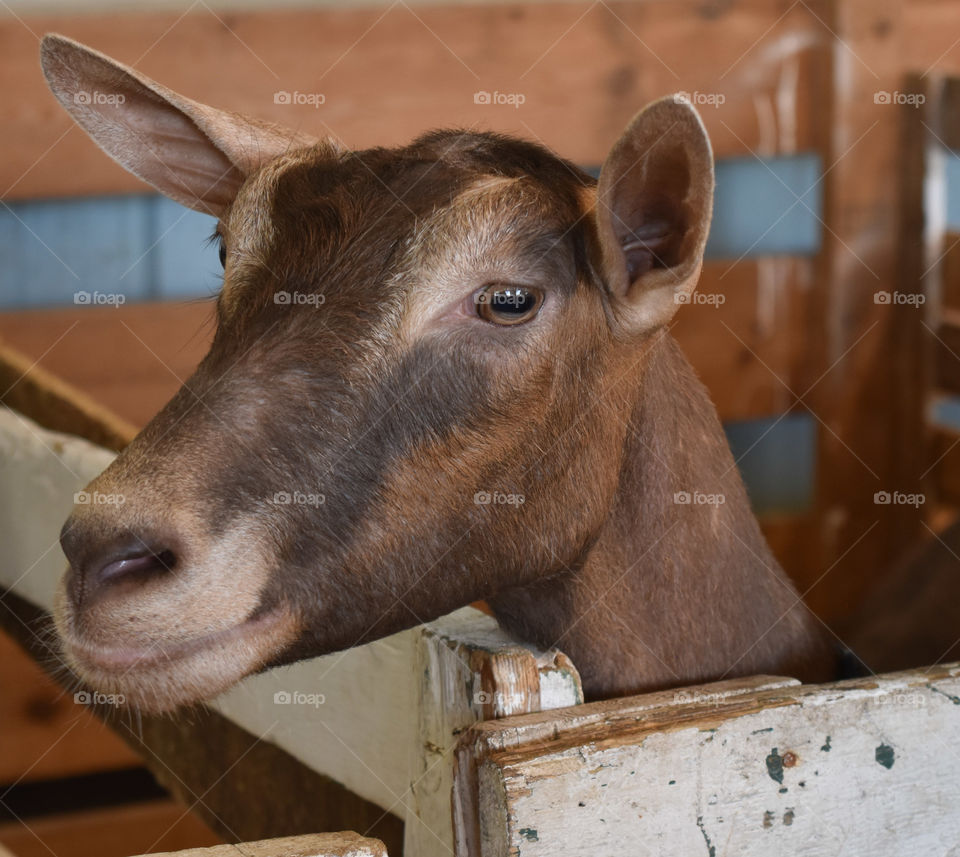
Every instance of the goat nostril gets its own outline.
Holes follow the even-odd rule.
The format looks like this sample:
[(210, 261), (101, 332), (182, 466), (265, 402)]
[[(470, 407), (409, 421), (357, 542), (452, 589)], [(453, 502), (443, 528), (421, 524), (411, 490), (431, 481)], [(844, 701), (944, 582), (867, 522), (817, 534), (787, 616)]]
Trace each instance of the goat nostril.
[(103, 584), (110, 584), (126, 578), (135, 577), (142, 577), (171, 570), (175, 564), (176, 560), (172, 551), (168, 550), (135, 554), (110, 561), (101, 567), (98, 574), (98, 583)]

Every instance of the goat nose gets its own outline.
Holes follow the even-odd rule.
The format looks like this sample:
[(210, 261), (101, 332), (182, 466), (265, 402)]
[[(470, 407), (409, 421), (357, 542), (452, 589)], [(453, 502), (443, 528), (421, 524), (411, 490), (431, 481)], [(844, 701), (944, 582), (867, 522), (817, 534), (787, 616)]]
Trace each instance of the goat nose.
[(151, 536), (126, 533), (93, 542), (79, 527), (72, 527), (69, 520), (61, 533), (61, 545), (70, 565), (67, 583), (68, 596), (77, 605), (121, 584), (136, 585), (156, 576), (168, 573), (173, 570), (177, 562), (177, 554), (168, 544)]

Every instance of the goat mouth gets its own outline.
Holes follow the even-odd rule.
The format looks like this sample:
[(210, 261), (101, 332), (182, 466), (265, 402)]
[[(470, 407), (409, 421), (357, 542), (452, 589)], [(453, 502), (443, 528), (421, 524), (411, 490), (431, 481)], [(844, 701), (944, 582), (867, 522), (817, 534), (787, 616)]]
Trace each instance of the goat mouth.
[(74, 659), (84, 666), (106, 674), (114, 675), (137, 671), (167, 668), (192, 657), (213, 651), (233, 649), (257, 638), (270, 635), (291, 618), (288, 611), (280, 607), (265, 611), (259, 611), (241, 622), (223, 629), (170, 645), (158, 641), (142, 646), (103, 646), (81, 639), (73, 629), (63, 636)]

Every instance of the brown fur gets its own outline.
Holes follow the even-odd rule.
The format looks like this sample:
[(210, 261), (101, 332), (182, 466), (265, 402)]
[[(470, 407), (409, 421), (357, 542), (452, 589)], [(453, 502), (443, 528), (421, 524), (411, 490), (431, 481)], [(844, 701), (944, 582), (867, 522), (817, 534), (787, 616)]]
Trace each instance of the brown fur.
[[(43, 61), (56, 95), (109, 153), (177, 199), (218, 214), (228, 256), (214, 343), (192, 379), (88, 490), (125, 495), (123, 506), (76, 508), (61, 539), (71, 565), (61, 593), (57, 620), (80, 675), (149, 709), (167, 709), (213, 695), (253, 670), (352, 646), (442, 615), (477, 598), (489, 599), (501, 623), (525, 640), (563, 647), (580, 667), (589, 695), (607, 696), (757, 671), (827, 678), (830, 657), (798, 598), (763, 542), (709, 398), (665, 330), (680, 300), (695, 288), (709, 221), (713, 182), (709, 143), (691, 107), (665, 99), (640, 114), (611, 153), (598, 183), (539, 146), (492, 134), (436, 131), (403, 148), (345, 152), (325, 142), (310, 144), (258, 123), (192, 102), (71, 41), (47, 38)], [(526, 324), (503, 327), (480, 318), (474, 296), (490, 284), (521, 284), (546, 296), (538, 315)], [(137, 133), (115, 112), (71, 108), (71, 94), (92, 76), (122, 88)], [(681, 491), (724, 495), (720, 506), (676, 504)], [(130, 555), (145, 567), (106, 580), (103, 570)], [(166, 147), (160, 170), (141, 154), (155, 136)], [(283, 491), (324, 499), (301, 505), (272, 502)], [(477, 502), (478, 492), (516, 498), (509, 505)], [(279, 293), (309, 297), (306, 304), (276, 302)], [(221, 167), (233, 184), (206, 181)]]

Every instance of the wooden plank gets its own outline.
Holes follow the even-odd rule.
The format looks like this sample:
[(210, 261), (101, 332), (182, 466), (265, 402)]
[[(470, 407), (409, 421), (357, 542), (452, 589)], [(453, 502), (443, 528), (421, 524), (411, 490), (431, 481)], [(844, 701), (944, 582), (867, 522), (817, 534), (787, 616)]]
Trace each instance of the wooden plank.
[(953, 151), (960, 149), (960, 119), (957, 115), (957, 109), (960, 104), (960, 77), (946, 77), (939, 80), (940, 86), (934, 106), (936, 113), (936, 125), (934, 129), (940, 144)]
[(937, 329), (933, 344), (934, 376), (934, 385), (939, 390), (952, 393), (960, 393), (960, 326), (950, 323), (940, 324)]
[(453, 754), (459, 735), (470, 725), (481, 720), (581, 704), (583, 695), (579, 674), (568, 658), (556, 649), (541, 651), (527, 645), (509, 644), (492, 618), (474, 611), (460, 612), (427, 625), (419, 636), (415, 669), (419, 679), (419, 722), (417, 735), (410, 747), (410, 771), (412, 808), (406, 819), (404, 854), (420, 857), (445, 857), (451, 853), (454, 839), (452, 799), (453, 783)]
[(136, 434), (133, 426), (114, 415), (85, 393), (64, 382), (38, 365), (37, 361), (0, 342), (0, 402), (7, 407), (27, 414), (52, 429), (74, 432), (110, 449), (119, 450)]
[(960, 841), (960, 818), (949, 809), (960, 799), (960, 783), (952, 753), (943, 751), (960, 737), (957, 702), (960, 697), (960, 665), (938, 670), (910, 672), (824, 686), (798, 686), (733, 693), (723, 684), (586, 705), (572, 711), (520, 716), (473, 726), (458, 754), (458, 759), (473, 758), (479, 772), (480, 854), (486, 857), (620, 853), (637, 847), (656, 853), (666, 845), (671, 853), (761, 855), (787, 853), (818, 857), (943, 853)]
[[(354, 147), (400, 144), (436, 126), (483, 127), (540, 139), (578, 162), (598, 165), (632, 115), (650, 99), (677, 90), (725, 99), (721, 106), (704, 105), (704, 114), (717, 155), (790, 153), (812, 148), (816, 79), (832, 37), (823, 25), (824, 3), (791, 4), (758, 0), (705, 8), (699, 1), (595, 4), (582, 1), (555, 6), (537, 3), (407, 7), (232, 12), (226, 15), (203, 11), (43, 17), (0, 21), (0, 120), (5, 130), (5, 157), (0, 165), (0, 194), (7, 199), (129, 191), (143, 186), (110, 162), (69, 120), (45, 89), (38, 67), (36, 34), (55, 29), (88, 43), (193, 98), (323, 134), (332, 132)], [(321, 93), (326, 99), (320, 107), (274, 103), (275, 92)], [(521, 94), (521, 107), (474, 103), (475, 92)]]
[(921, 73), (925, 75), (960, 75), (960, 44), (957, 40), (956, 5), (950, 0), (907, 0), (903, 3), (902, 38), (897, 48), (897, 58), (903, 71)]
[(182, 805), (170, 799), (131, 805), (32, 818), (0, 824), (0, 841), (18, 857), (79, 857), (123, 857), (156, 849), (177, 849), (214, 845), (223, 841)]
[[(117, 414), (129, 424), (115, 432), (129, 440), (131, 426), (141, 427), (170, 399), (206, 353), (213, 333), (212, 303), (201, 302), (135, 304), (118, 307), (73, 307), (68, 309), (23, 311), (0, 314), (0, 340), (30, 358), (26, 366), (14, 365), (8, 372), (10, 380), (1, 390), (20, 378), (19, 384), (8, 391), (11, 407), (36, 413), (33, 403), (43, 396), (39, 387), (56, 385), (46, 373), (40, 386), (22, 374), (31, 364), (70, 383), (98, 405), (98, 414), (109, 423), (103, 409)], [(84, 434), (78, 426), (46, 423), (52, 427)], [(115, 443), (94, 439), (100, 443), (118, 449)]]
[(931, 450), (931, 461), (934, 489), (938, 501), (955, 506), (960, 506), (960, 433), (943, 428), (932, 431)]
[(252, 842), (244, 842), (241, 850), (233, 845), (220, 845), (162, 853), (157, 857), (234, 857), (239, 850), (246, 857), (388, 857), (383, 843), (377, 840), (363, 837), (353, 832), (338, 832), (282, 837)]
[(801, 593), (805, 593), (804, 600), (816, 613), (822, 603), (830, 604), (832, 599), (828, 587), (824, 585), (830, 578), (823, 579), (823, 572), (816, 563), (817, 555), (810, 547), (818, 544), (819, 534), (822, 523), (815, 510), (801, 514), (764, 517), (760, 519), (761, 529), (777, 560), (793, 581)]
[[(926, 335), (916, 345), (922, 358), (920, 378), (901, 375), (900, 382), (924, 388), (927, 411), (936, 423), (936, 409), (941, 393), (960, 391), (960, 256), (955, 245), (959, 236), (946, 232), (941, 210), (944, 190), (941, 185), (936, 193), (927, 193), (914, 187), (913, 196), (904, 200), (904, 218), (910, 218), (902, 238), (901, 268), (904, 283), (914, 282), (928, 304), (925, 314)], [(955, 117), (960, 111), (960, 79), (943, 79), (936, 73), (927, 76), (913, 75), (908, 80), (906, 90), (925, 95), (927, 102), (922, 109), (907, 111), (904, 122), (907, 146), (906, 170), (917, 174), (909, 184), (928, 188), (946, 181), (944, 163), (947, 154), (942, 146), (960, 146), (960, 128)], [(958, 498), (956, 457), (951, 455), (955, 438), (935, 426), (920, 438), (929, 463), (925, 488), (938, 502), (955, 503)]]
[(771, 257), (740, 262), (716, 261), (705, 264), (694, 302), (679, 309), (672, 332), (713, 398), (722, 420), (728, 421), (777, 416), (790, 409), (804, 392), (805, 369), (809, 358), (805, 331), (810, 319), (814, 269), (813, 261), (796, 257)]
[[(924, 539), (903, 560), (880, 577), (860, 608), (839, 625), (838, 632), (862, 663), (875, 672), (907, 669), (918, 664), (930, 665), (956, 661), (960, 656), (960, 578), (957, 558), (960, 554), (960, 527), (954, 510), (949, 523), (931, 526)], [(951, 469), (960, 473), (960, 452)]]
[[(459, 857), (479, 857), (486, 852), (486, 840), (506, 833), (505, 823), (496, 830), (490, 830), (497, 824), (484, 819), (485, 809), (489, 796), (484, 793), (482, 781), (486, 750), (481, 750), (482, 739), (475, 737), (482, 733), (474, 727), (463, 735), (455, 757), (454, 788), (455, 854)], [(598, 721), (597, 703), (520, 718), (510, 718), (507, 723), (523, 722), (528, 730), (524, 737), (532, 748), (542, 741), (546, 742), (559, 734), (558, 727), (568, 731), (588, 729)], [(636, 718), (636, 710), (646, 710), (660, 706), (667, 697), (676, 702), (678, 695), (686, 702), (698, 698), (699, 687), (690, 687), (673, 692), (632, 697), (618, 701), (633, 706), (631, 717)], [(766, 677), (754, 677), (747, 679), (737, 679), (722, 683), (724, 694), (737, 695), (756, 690), (790, 686), (798, 683), (793, 679)], [(609, 714), (609, 706), (615, 703), (600, 703), (604, 718)], [(617, 718), (603, 721), (605, 726)]]
[(75, 703), (72, 695), (59, 686), (7, 636), (0, 633), (0, 725), (0, 784), (37, 781), (128, 767), (140, 764), (139, 758), (89, 711)]

